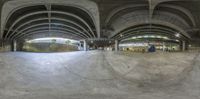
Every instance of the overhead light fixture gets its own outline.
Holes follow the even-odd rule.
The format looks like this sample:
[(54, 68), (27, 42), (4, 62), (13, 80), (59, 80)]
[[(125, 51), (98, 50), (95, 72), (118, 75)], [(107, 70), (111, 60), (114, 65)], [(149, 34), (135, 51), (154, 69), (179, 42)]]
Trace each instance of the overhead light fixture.
[(142, 37), (146, 38), (150, 38), (149, 37), (148, 35), (146, 35)]
[(170, 39), (167, 37), (163, 37), (163, 39)]
[(156, 36), (156, 38), (162, 38), (162, 36)]
[(178, 42), (179, 42), (179, 40), (175, 40)]
[(156, 38), (156, 36), (152, 35), (151, 34), (150, 38)]
[(132, 37), (132, 39), (136, 39), (138, 37)]
[(180, 37), (180, 34), (178, 33), (174, 35), (177, 37)]

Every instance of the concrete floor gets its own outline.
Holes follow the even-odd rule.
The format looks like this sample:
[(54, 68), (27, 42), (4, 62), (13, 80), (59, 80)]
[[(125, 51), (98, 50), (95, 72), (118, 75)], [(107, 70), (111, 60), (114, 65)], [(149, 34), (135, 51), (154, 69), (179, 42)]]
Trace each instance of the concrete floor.
[(14, 53), (0, 53), (0, 99), (200, 99), (200, 60), (200, 56), (196, 53), (156, 53), (134, 54), (118, 52), (119, 53), (98, 51), (91, 51), (89, 52), (80, 52), (58, 53), (24, 53), (20, 52)]

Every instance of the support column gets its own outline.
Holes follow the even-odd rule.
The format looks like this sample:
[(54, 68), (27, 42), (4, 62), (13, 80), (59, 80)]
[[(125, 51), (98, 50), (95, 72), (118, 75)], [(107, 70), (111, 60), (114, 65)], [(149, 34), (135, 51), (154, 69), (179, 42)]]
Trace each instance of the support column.
[(170, 52), (173, 51), (172, 43), (170, 43)]
[(87, 51), (87, 43), (85, 39), (84, 41), (84, 46), (83, 44), (84, 50), (85, 51)]
[(115, 40), (115, 51), (118, 51), (119, 49), (119, 41), (117, 40)]
[(163, 42), (163, 53), (165, 50), (165, 42)]
[(17, 44), (16, 40), (15, 40), (11, 42), (11, 51), (16, 52), (17, 50)]
[(0, 53), (3, 49), (3, 41), (4, 40), (0, 39)]
[(80, 41), (78, 45), (78, 50), (82, 51), (80, 50), (82, 50), (82, 45)]
[(7, 51), (5, 49), (6, 41), (4, 40), (2, 40), (2, 51)]
[(15, 39), (13, 42), (13, 51), (16, 52), (17, 50), (17, 41)]
[(186, 42), (184, 41), (182, 41), (182, 51), (185, 51), (186, 49)]

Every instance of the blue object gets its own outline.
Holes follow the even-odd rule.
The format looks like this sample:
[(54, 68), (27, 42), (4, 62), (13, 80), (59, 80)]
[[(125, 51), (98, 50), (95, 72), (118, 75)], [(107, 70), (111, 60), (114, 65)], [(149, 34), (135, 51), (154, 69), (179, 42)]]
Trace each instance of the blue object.
[(149, 49), (148, 48), (148, 52), (156, 52), (156, 49), (154, 45), (151, 45)]

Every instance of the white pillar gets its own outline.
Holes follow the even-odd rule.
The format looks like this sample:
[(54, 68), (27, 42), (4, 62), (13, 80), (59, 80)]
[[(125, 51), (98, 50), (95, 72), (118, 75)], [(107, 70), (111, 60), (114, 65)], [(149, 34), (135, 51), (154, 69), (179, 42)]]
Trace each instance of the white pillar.
[(163, 42), (163, 53), (165, 50), (165, 42)]
[(84, 41), (84, 45), (83, 48), (84, 46), (84, 51), (87, 51), (87, 43), (85, 39)]
[(115, 40), (115, 51), (118, 51), (119, 49), (119, 41), (117, 40)]
[(78, 50), (82, 51), (80, 50), (82, 50), (81, 44), (82, 45), (80, 41), (78, 45)]
[(186, 47), (186, 45), (185, 41), (182, 41), (182, 51), (185, 51)]

